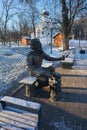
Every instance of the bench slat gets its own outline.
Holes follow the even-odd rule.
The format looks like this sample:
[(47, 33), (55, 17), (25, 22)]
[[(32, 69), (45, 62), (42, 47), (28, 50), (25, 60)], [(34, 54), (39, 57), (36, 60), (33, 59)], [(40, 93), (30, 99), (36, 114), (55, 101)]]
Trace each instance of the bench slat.
[(10, 124), (17, 127), (25, 129), (29, 130), (27, 129), (31, 130), (35, 130), (35, 128), (31, 126), (18, 122), (8, 118), (6, 118), (1, 115), (0, 116), (0, 121), (4, 122), (8, 124)]
[(36, 128), (38, 124), (34, 122), (27, 119), (21, 118), (18, 116), (8, 114), (2, 111), (0, 114), (0, 116), (11, 119), (18, 122), (28, 125), (29, 125)]
[(22, 129), (17, 127), (10, 124), (8, 124), (4, 122), (0, 121), (0, 130), (24, 130)]
[(8, 106), (7, 107), (6, 105), (5, 110), (8, 110), (8, 112), (11, 111), (23, 114), (30, 117), (27, 118), (31, 117), (35, 119), (35, 120), (38, 119), (38, 114), (33, 113), (23, 110), (22, 110)]
[(33, 121), (34, 122), (38, 122), (38, 116), (36, 117), (32, 117), (32, 113), (27, 114), (29, 115), (24, 114), (25, 112), (22, 114), (15, 112), (11, 111), (3, 110), (3, 112), (10, 115), (17, 116), (21, 118), (23, 118), (27, 120)]

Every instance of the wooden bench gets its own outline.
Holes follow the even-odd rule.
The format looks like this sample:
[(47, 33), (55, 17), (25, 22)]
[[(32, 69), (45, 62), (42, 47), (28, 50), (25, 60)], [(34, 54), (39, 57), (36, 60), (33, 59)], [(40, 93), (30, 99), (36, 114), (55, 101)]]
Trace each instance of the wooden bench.
[(28, 76), (24, 78), (18, 83), (25, 85), (26, 89), (25, 92), (25, 96), (29, 97), (30, 95), (30, 87), (34, 82), (35, 80), (36, 82), (36, 77), (30, 76)]
[(66, 59), (61, 61), (63, 69), (64, 68), (71, 68), (74, 62), (74, 57), (76, 56), (72, 53), (71, 53), (67, 56), (69, 57), (64, 58)]
[[(30, 93), (30, 88), (32, 84), (36, 81), (36, 77), (30, 75), (26, 77), (24, 77), (21, 81), (20, 79), (19, 84), (23, 84), (25, 87), (25, 96), (29, 97), (31, 92)], [(42, 62), (42, 67), (46, 67), (45, 68), (50, 66), (54, 63), (50, 62), (46, 62), (45, 59), (43, 64)], [(19, 86), (19, 88), (20, 88), (20, 87)]]
[(6, 96), (4, 97), (0, 100), (0, 129), (7, 130), (7, 129), (10, 130), (38, 130), (40, 121), (41, 111), (41, 105), (38, 103), (24, 100), (12, 97)]

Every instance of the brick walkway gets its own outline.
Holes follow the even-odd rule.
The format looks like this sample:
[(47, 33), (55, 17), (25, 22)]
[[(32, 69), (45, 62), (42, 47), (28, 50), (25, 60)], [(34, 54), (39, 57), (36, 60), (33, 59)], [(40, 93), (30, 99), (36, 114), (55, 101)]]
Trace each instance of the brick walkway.
[[(65, 93), (65, 101), (60, 103), (59, 103), (58, 107), (71, 114), (74, 116), (75, 116), (73, 119), (75, 120), (75, 118), (76, 117), (79, 117), (80, 120), (76, 120), (77, 123), (78, 121), (81, 127), (81, 130), (87, 130), (87, 125), (86, 123), (83, 128), (82, 125), (83, 125), (82, 122), (84, 119), (87, 123), (87, 70), (75, 70), (67, 69), (57, 68), (56, 71), (60, 73), (62, 76), (62, 92)], [(77, 130), (79, 129), (74, 129)]]
[[(62, 75), (62, 91), (65, 97), (64, 101), (63, 102), (53, 103), (49, 102), (49, 99), (47, 98), (28, 98), (24, 96), (24, 91), (25, 93), (24, 87), (22, 91), (18, 92), (19, 93), (13, 96), (17, 97), (22, 98), (26, 100), (31, 100), (36, 101), (41, 103), (42, 107), (42, 118), (41, 123), (40, 130), (75, 130), (87, 130), (87, 70), (78, 70), (68, 69), (64, 69), (60, 67), (56, 68), (56, 71)], [(58, 125), (58, 122), (62, 122), (60, 121), (65, 122), (62, 125), (62, 129), (58, 127), (55, 126), (55, 121)], [(64, 124), (65, 124), (68, 128), (65, 129)]]

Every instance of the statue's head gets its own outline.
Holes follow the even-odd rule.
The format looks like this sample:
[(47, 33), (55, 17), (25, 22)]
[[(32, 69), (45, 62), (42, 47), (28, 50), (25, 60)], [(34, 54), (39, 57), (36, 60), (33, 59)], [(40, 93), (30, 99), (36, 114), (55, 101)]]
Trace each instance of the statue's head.
[(31, 49), (35, 51), (36, 52), (42, 53), (43, 52), (42, 45), (39, 39), (37, 38), (33, 39), (31, 41)]

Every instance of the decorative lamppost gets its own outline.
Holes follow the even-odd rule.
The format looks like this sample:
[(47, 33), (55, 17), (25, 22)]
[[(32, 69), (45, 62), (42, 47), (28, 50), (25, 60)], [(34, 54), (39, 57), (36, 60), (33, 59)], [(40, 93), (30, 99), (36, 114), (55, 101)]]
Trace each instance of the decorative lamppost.
[(53, 18), (49, 18), (51, 19), (50, 24), (51, 34), (51, 55), (52, 53), (52, 44), (53, 34), (53, 30), (56, 29), (57, 29), (54, 25), (58, 24), (57, 23), (57, 19), (55, 18), (52, 19)]
[(80, 41), (81, 35), (81, 31), (79, 31), (79, 48), (80, 46)]

